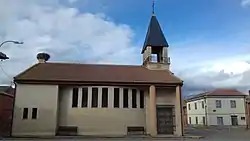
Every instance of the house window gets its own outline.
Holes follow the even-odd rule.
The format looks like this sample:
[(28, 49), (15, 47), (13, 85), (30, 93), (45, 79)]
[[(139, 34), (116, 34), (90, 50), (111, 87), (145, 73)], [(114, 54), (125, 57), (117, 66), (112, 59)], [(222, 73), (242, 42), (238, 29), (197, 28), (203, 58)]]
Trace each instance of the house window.
[(189, 117), (189, 124), (192, 124), (191, 119), (191, 117)]
[(123, 89), (123, 108), (128, 108), (128, 89)]
[(202, 107), (204, 110), (204, 101), (202, 101)]
[(88, 88), (82, 88), (82, 107), (88, 107)]
[(102, 107), (108, 107), (108, 88), (102, 88)]
[(203, 125), (206, 125), (206, 118), (204, 116), (202, 117)]
[(216, 108), (221, 108), (221, 100), (216, 100)]
[(23, 115), (22, 119), (28, 119), (28, 108), (24, 108), (23, 111)]
[(144, 108), (144, 91), (141, 90), (140, 93), (140, 108)]
[(236, 101), (234, 100), (230, 100), (231, 109), (232, 108), (236, 108)]
[(223, 118), (224, 117), (217, 117), (217, 125), (224, 125)]
[(73, 93), (72, 102), (72, 106), (73, 108), (78, 107), (78, 88), (73, 88)]
[(198, 117), (195, 117), (196, 123), (197, 125), (198, 123)]
[(191, 110), (191, 106), (192, 105), (188, 104), (188, 109)]
[(137, 96), (137, 90), (136, 89), (132, 89), (132, 108), (136, 108), (137, 106), (137, 98), (136, 100)]
[(195, 101), (195, 111), (197, 108), (197, 103)]
[(245, 117), (241, 117), (241, 120), (245, 120)]
[(119, 108), (119, 88), (114, 88), (114, 108)]
[(98, 107), (98, 88), (92, 88), (92, 107), (94, 108)]
[(37, 108), (32, 108), (32, 119), (37, 119)]

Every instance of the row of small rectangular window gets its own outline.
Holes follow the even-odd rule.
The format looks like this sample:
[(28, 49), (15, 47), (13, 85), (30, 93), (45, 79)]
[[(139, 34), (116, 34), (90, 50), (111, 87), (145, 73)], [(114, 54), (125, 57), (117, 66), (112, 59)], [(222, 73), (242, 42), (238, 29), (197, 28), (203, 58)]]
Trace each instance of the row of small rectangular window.
[[(91, 107), (93, 108), (97, 108), (98, 106), (98, 89), (97, 87), (93, 87), (92, 90), (92, 94)], [(108, 107), (108, 96), (109, 98), (108, 92), (108, 88), (102, 88), (102, 95), (101, 99), (102, 99), (101, 107), (106, 108)], [(114, 100), (113, 102), (114, 108), (121, 108), (119, 102), (120, 104), (120, 89), (118, 88), (114, 88)], [(81, 107), (88, 107), (88, 88), (82, 88), (82, 100)], [(123, 108), (127, 108), (129, 107), (129, 103), (128, 92), (129, 89), (125, 88), (123, 90)], [(73, 88), (72, 107), (78, 107), (78, 88)], [(137, 108), (137, 91), (136, 89), (132, 89), (132, 108)], [(141, 90), (140, 93), (140, 108), (144, 108), (144, 91)]]
[[(205, 125), (206, 121), (205, 117), (203, 115), (202, 120), (203, 125)], [(198, 117), (195, 117), (195, 124), (198, 124)], [(190, 116), (189, 119), (189, 124), (192, 124), (192, 120)]]
[[(204, 101), (201, 102), (202, 108), (203, 110), (205, 106), (204, 105)], [(195, 103), (195, 111), (197, 108), (197, 103), (195, 101), (194, 105)], [(188, 104), (188, 109), (191, 110), (191, 106), (192, 105)]]
[[(217, 125), (224, 125), (223, 118), (224, 117), (217, 117)], [(203, 121), (203, 125), (205, 125), (206, 121), (205, 117), (203, 115), (202, 119)], [(198, 124), (198, 117), (195, 117), (195, 121), (196, 123), (194, 124)], [(190, 116), (189, 119), (189, 124), (192, 124), (192, 120)], [(245, 120), (245, 117), (241, 117), (241, 120)], [(232, 119), (232, 116), (231, 117)], [(236, 118), (237, 118), (237, 117), (236, 116)], [(238, 124), (238, 123), (237, 122), (237, 124)]]
[[(28, 115), (29, 111), (29, 108), (23, 108), (23, 112), (22, 119), (25, 119), (23, 120), (30, 118), (28, 117), (29, 113)], [(32, 112), (31, 119), (37, 119), (38, 109), (36, 108), (32, 108)]]
[[(217, 100), (215, 101), (216, 103), (216, 108), (222, 108), (221, 100)], [(236, 108), (236, 101), (234, 100), (230, 100), (230, 104), (231, 108)], [(204, 108), (204, 101), (202, 101), (202, 105), (201, 103), (203, 110)], [(191, 110), (191, 107), (189, 103), (188, 105), (188, 109)], [(197, 104), (195, 101), (194, 105), (195, 103), (195, 109), (197, 109)]]
[[(236, 101), (234, 100), (230, 100), (230, 107), (232, 108), (236, 108)], [(216, 108), (222, 108), (221, 100), (216, 100)]]

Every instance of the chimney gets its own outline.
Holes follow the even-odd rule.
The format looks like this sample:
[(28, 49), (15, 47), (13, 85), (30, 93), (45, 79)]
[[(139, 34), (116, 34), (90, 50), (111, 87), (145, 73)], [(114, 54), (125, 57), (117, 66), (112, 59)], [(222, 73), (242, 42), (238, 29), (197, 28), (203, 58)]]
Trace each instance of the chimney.
[(37, 55), (38, 63), (45, 63), (50, 59), (50, 55), (47, 53), (38, 53)]

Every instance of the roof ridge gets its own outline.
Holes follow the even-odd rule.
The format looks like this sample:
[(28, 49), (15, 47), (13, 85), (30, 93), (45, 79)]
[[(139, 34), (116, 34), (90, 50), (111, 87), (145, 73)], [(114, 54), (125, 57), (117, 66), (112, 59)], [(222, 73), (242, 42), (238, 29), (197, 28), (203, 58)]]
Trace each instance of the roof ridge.
[(58, 64), (73, 65), (88, 65), (99, 66), (97, 65), (106, 66), (125, 66), (138, 67), (142, 67), (142, 65), (127, 65), (123, 64), (125, 65), (119, 64), (101, 64), (87, 63), (81, 63), (71, 62), (73, 63), (67, 62), (47, 62), (43, 64)]

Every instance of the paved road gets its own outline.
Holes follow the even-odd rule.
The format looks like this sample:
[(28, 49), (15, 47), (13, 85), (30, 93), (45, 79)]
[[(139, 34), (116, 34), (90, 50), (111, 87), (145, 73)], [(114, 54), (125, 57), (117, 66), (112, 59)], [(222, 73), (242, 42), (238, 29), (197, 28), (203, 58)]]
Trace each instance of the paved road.
[[(159, 141), (163, 140), (168, 141), (250, 141), (250, 130), (247, 130), (243, 128), (217, 128), (203, 129), (199, 129), (191, 128), (187, 130), (187, 134), (198, 135), (205, 137), (201, 139), (181, 139), (161, 138), (157, 138), (153, 139), (145, 138), (101, 138), (81, 139), (11, 139), (11, 140), (12, 141), (29, 141), (33, 140), (38, 141)], [(10, 140), (9, 138), (4, 140)]]

